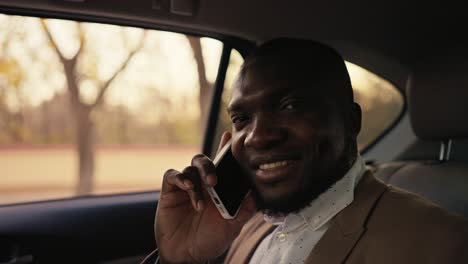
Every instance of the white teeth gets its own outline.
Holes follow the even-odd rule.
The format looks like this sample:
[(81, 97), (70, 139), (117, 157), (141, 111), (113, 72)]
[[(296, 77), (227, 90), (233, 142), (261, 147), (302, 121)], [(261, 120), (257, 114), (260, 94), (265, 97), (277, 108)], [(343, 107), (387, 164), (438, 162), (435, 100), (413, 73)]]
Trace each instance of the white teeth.
[(262, 164), (258, 167), (263, 170), (276, 168), (279, 167), (287, 165), (290, 162), (286, 161), (279, 161), (277, 162)]

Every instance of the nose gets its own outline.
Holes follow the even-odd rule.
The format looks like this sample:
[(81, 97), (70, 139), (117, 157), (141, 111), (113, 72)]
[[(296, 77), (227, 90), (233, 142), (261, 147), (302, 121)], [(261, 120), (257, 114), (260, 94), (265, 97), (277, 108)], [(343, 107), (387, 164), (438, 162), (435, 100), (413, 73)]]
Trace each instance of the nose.
[(266, 149), (273, 147), (282, 142), (287, 138), (287, 134), (285, 130), (275, 121), (273, 117), (261, 116), (255, 119), (250, 130), (247, 134), (245, 138), (244, 143), (245, 147), (259, 150)]

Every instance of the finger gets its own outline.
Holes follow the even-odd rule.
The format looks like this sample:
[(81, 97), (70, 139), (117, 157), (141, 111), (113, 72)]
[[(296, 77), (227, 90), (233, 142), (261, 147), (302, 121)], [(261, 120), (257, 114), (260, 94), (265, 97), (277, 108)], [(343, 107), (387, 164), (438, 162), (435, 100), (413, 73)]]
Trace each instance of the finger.
[(181, 189), (183, 190), (187, 190), (193, 188), (193, 184), (189, 181), (185, 179), (187, 178), (180, 172), (176, 170), (172, 169), (171, 169), (167, 171), (166, 171), (163, 178), (162, 191), (162, 193), (176, 191)]
[(194, 156), (191, 162), (192, 166), (196, 167), (203, 182), (208, 186), (215, 186), (217, 182), (216, 171), (216, 169), (212, 161), (206, 156), (202, 154), (197, 154), (199, 155)]
[(217, 153), (227, 144), (232, 137), (232, 136), (231, 132), (225, 131), (222, 136), (220, 142), (219, 146), (218, 147)]
[(202, 211), (204, 204), (204, 200), (202, 183), (199, 172), (197, 168), (193, 166), (190, 166), (185, 168), (182, 172), (186, 180), (190, 181), (193, 185), (193, 187), (188, 190), (188, 193), (190, 197), (192, 204), (193, 208), (198, 211)]

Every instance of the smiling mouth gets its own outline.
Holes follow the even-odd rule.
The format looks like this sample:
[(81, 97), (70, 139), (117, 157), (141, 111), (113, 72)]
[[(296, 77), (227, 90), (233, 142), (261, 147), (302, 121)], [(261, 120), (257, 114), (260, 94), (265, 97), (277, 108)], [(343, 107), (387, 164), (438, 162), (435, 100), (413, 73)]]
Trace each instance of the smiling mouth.
[(282, 181), (288, 178), (297, 173), (298, 168), (299, 160), (280, 160), (278, 161), (263, 163), (259, 164), (255, 172), (256, 179), (260, 182), (267, 183), (273, 183)]
[(260, 164), (259, 167), (259, 169), (264, 170), (268, 170), (282, 167), (286, 166), (292, 162), (294, 161), (290, 160), (283, 160), (285, 161), (280, 161), (269, 163)]

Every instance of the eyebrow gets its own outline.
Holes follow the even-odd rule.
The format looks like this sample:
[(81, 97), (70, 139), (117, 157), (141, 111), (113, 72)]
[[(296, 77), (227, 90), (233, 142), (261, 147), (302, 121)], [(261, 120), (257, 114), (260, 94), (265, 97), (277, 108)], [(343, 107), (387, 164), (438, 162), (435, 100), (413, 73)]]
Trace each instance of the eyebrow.
[[(241, 98), (228, 105), (226, 109), (227, 113), (237, 112), (241, 112), (245, 110), (245, 108), (243, 105), (247, 100)], [(286, 97), (291, 96), (296, 96), (300, 94), (296, 91), (276, 91), (266, 95), (271, 98), (276, 98), (280, 100), (281, 100)]]

